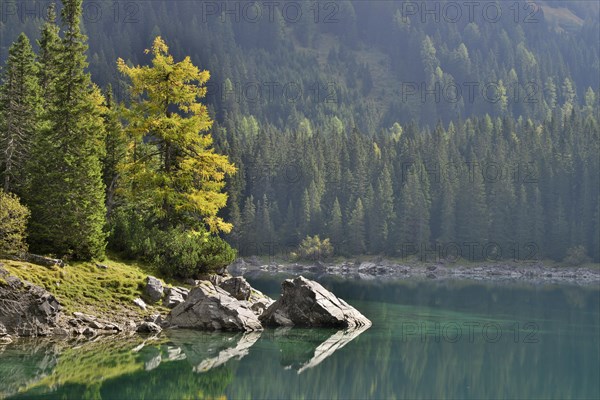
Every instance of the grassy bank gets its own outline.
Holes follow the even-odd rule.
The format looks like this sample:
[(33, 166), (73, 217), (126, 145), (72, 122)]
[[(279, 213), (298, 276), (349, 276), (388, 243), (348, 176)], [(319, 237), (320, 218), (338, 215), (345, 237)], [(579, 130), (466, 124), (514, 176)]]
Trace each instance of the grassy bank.
[(44, 288), (53, 294), (64, 308), (65, 312), (69, 313), (77, 311), (108, 318), (122, 319), (127, 316), (132, 318), (159, 311), (167, 311), (162, 305), (149, 306), (146, 313), (132, 303), (136, 297), (142, 297), (145, 279), (149, 275), (155, 275), (155, 271), (148, 267), (134, 262), (125, 262), (113, 259), (108, 259), (100, 263), (107, 268), (99, 268), (95, 262), (72, 263), (63, 268), (55, 267), (46, 267), (30, 263), (10, 260), (0, 260), (4, 268), (13, 275)]

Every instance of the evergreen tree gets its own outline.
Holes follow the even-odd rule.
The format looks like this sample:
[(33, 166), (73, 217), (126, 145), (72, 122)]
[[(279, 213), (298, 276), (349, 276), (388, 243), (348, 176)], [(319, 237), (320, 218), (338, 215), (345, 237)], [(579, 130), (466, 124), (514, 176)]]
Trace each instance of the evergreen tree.
[(344, 239), (343, 224), (341, 209), (338, 199), (336, 197), (333, 204), (330, 220), (328, 226), (330, 242), (333, 244), (334, 252), (341, 253), (345, 247)]
[(9, 57), (3, 71), (0, 89), (0, 175), (2, 179), (2, 185), (5, 192), (14, 192), (21, 196), (26, 183), (25, 164), (30, 155), (31, 143), (40, 123), (41, 105), (37, 75), (37, 67), (34, 54), (28, 38), (23, 32), (9, 50)]
[(254, 254), (258, 249), (256, 241), (256, 209), (253, 196), (251, 196), (246, 199), (242, 212), (241, 221), (241, 234), (242, 236), (240, 252), (244, 255)]
[(429, 208), (430, 204), (422, 183), (425, 179), (424, 170), (415, 166), (407, 175), (405, 184), (402, 188), (400, 195), (401, 201), (401, 207), (399, 211), (398, 227), (399, 231), (400, 243), (405, 246), (409, 245), (418, 248), (429, 245), (430, 235), (429, 223), (430, 215)]
[(113, 99), (112, 87), (109, 85), (105, 93), (105, 112), (103, 116), (105, 132), (106, 132), (105, 141), (105, 154), (102, 160), (103, 171), (102, 175), (105, 188), (107, 219), (110, 219), (111, 214), (116, 205), (117, 201), (116, 197), (117, 183), (119, 175), (118, 171), (120, 165), (125, 159), (127, 149), (125, 137), (122, 131), (121, 123), (119, 119), (117, 107)]
[(305, 189), (302, 196), (301, 201), (301, 209), (299, 225), (300, 236), (303, 237), (310, 235), (311, 217), (311, 203), (308, 191), (308, 189)]
[(102, 118), (103, 98), (98, 88), (91, 83), (89, 74), (84, 71), (88, 66), (86, 59), (87, 39), (80, 29), (82, 10), (82, 0), (64, 0), (61, 16), (66, 31), (60, 47), (60, 56), (54, 86), (55, 93), (48, 106), (48, 127), (42, 130), (34, 151), (31, 170), (36, 171), (27, 198), (32, 214), (30, 229), (31, 248), (38, 252), (69, 256), (79, 259), (103, 257), (106, 243), (104, 230), (105, 216), (104, 191), (100, 159), (104, 153), (104, 130)]
[(365, 233), (365, 213), (362, 201), (359, 197), (356, 201), (355, 206), (350, 215), (350, 218), (348, 222), (348, 251), (352, 254), (363, 254), (366, 252)]
[(58, 76), (59, 60), (60, 62), (61, 40), (59, 34), (60, 29), (56, 22), (55, 4), (51, 3), (48, 7), (47, 12), (46, 19), (43, 25), (38, 42), (39, 50), (38, 62), (39, 64), (39, 71), (38, 75), (44, 106), (49, 106), (52, 101), (54, 93), (54, 84)]
[(370, 222), (374, 231), (374, 236), (371, 241), (372, 250), (377, 253), (383, 252), (387, 247), (390, 237), (390, 233), (393, 222), (396, 218), (393, 210), (394, 202), (391, 175), (387, 164), (383, 169), (381, 175), (378, 179), (375, 189), (375, 199), (373, 203), (374, 217)]

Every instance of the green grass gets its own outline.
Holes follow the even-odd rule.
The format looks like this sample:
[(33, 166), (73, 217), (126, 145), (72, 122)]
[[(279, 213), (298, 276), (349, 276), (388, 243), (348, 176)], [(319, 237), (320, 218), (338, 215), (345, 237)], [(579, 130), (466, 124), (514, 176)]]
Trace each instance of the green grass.
[[(59, 301), (67, 313), (77, 311), (105, 317), (127, 314), (132, 315), (140, 314), (141, 310), (133, 304), (134, 298), (142, 296), (146, 276), (155, 273), (151, 268), (134, 262), (123, 262), (112, 258), (101, 262), (109, 268), (105, 269), (98, 268), (95, 262), (80, 262), (69, 264), (65, 268), (41, 266), (29, 263), (9, 260), (0, 260), (11, 274), (40, 286), (51, 292)], [(149, 308), (148, 312), (165, 311), (164, 307), (157, 305)]]

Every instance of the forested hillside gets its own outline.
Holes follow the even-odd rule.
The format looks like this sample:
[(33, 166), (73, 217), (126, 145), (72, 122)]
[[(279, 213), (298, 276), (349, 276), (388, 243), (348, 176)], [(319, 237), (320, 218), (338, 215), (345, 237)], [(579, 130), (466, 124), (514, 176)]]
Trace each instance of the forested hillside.
[[(471, 7), (465, 3), (381, 1), (282, 2), (271, 6), (258, 2), (249, 7), (245, 2), (161, 1), (119, 2), (105, 0), (83, 3), (83, 31), (89, 38), (88, 62), (92, 81), (105, 90), (111, 85), (115, 101), (130, 105), (129, 80), (116, 69), (118, 57), (129, 65), (147, 64), (151, 58), (143, 52), (157, 35), (166, 40), (176, 61), (189, 55), (192, 63), (211, 72), (204, 101), (214, 122), (211, 130), (217, 150), (228, 155), (239, 171), (228, 180), (229, 201), (221, 216), (234, 225), (225, 238), (244, 255), (288, 252), (309, 234), (331, 239), (336, 254), (432, 255), (446, 257), (458, 252), (467, 258), (564, 259), (570, 248), (599, 261), (599, 138), (598, 113), (600, 106), (599, 4), (587, 1), (483, 2)], [(7, 0), (0, 23), (0, 59), (4, 64), (11, 44), (23, 30), (33, 43), (39, 37), (47, 2)], [(120, 131), (121, 117), (115, 117), (113, 129)]]

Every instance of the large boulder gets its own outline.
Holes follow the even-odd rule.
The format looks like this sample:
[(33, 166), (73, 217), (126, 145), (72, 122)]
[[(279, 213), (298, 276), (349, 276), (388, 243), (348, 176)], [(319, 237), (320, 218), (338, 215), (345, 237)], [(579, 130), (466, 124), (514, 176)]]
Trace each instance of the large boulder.
[(248, 302), (250, 305), (250, 309), (257, 315), (261, 315), (268, 307), (272, 305), (275, 301), (268, 296), (257, 290), (252, 287), (250, 296)]
[(218, 284), (219, 287), (227, 292), (232, 296), (238, 300), (249, 300), (251, 294), (252, 288), (248, 282), (244, 278), (240, 276), (236, 276), (223, 281)]
[(174, 308), (167, 317), (166, 321), (168, 325), (184, 328), (207, 330), (250, 331), (262, 330), (262, 327), (257, 317), (246, 305), (234, 298), (227, 292), (207, 281), (201, 281), (198, 286), (191, 290), (186, 300)]
[(147, 276), (146, 281), (145, 294), (148, 300), (152, 303), (159, 301), (163, 297), (164, 289), (162, 283), (160, 280), (152, 276)]
[(359, 312), (343, 300), (338, 298), (318, 283), (300, 276), (294, 279), (287, 279), (282, 284), (282, 293), (280, 298), (274, 303), (259, 317), (261, 322), (266, 326), (289, 326), (312, 327), (327, 327), (346, 328), (370, 326), (371, 322)]
[(163, 305), (169, 308), (173, 308), (180, 304), (184, 302), (187, 297), (189, 293), (189, 289), (182, 287), (167, 287), (165, 290), (166, 295), (163, 301)]
[(52, 294), (42, 288), (31, 283), (9, 275), (8, 271), (0, 268), (0, 326), (5, 327), (1, 330), (6, 334), (21, 336), (46, 336), (52, 334), (57, 324), (61, 308), (59, 303)]

